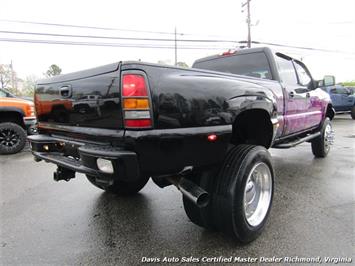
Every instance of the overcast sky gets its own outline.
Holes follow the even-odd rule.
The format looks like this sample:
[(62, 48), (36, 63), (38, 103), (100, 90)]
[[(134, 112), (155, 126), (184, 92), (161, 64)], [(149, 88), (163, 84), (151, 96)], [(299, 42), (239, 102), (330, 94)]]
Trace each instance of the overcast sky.
[[(175, 35), (113, 30), (102, 30), (36, 25), (8, 22), (3, 20), (31, 21), (110, 28), (173, 33), (176, 26), (180, 39), (209, 39), (246, 40), (246, 12), (242, 13), (241, 0), (220, 0), (216, 1), (202, 0), (158, 0), (140, 1), (136, 0), (122, 1), (117, 0), (83, 1), (64, 0), (58, 1), (38, 1), (2, 0), (0, 11), (0, 31), (15, 31), (83, 35), (171, 39)], [(251, 0), (252, 22), (257, 25), (252, 27), (252, 40), (276, 43), (293, 46), (299, 46), (338, 51), (340, 52), (326, 52), (274, 47), (276, 49), (302, 59), (307, 65), (315, 78), (320, 79), (326, 74), (334, 74), (338, 81), (355, 80), (355, 0)], [(24, 78), (30, 75), (41, 76), (53, 62), (60, 66), (64, 73), (88, 68), (121, 60), (139, 60), (153, 62), (164, 60), (174, 64), (174, 49), (145, 49), (140, 48), (75, 46), (52, 44), (38, 44), (5, 42), (0, 40), (0, 64), (8, 64), (12, 60), (19, 77)], [(178, 61), (183, 61), (191, 65), (195, 59), (224, 51), (235, 46), (231, 43), (186, 43), (178, 42), (178, 46), (194, 46), (200, 49), (178, 49)], [(26, 39), (125, 44), (132, 45), (173, 45), (173, 42), (162, 42), (102, 39), (73, 38), (46, 36), (37, 36), (0, 33), (0, 39)], [(201, 49), (206, 46), (218, 48), (213, 50)]]

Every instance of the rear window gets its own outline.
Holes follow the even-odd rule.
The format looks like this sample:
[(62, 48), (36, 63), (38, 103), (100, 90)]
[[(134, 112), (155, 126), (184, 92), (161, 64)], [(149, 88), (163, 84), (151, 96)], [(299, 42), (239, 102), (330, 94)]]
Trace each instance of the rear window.
[(257, 52), (255, 53), (234, 55), (232, 56), (221, 57), (217, 58), (195, 63), (192, 67), (196, 68), (210, 70), (241, 75), (251, 76), (254, 77), (268, 79), (272, 79), (270, 67), (266, 55), (262, 52)]

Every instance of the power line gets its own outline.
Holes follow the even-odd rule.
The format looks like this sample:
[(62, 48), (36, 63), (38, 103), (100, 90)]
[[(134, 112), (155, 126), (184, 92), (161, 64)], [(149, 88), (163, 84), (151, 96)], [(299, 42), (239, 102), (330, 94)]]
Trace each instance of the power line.
[[(130, 29), (115, 28), (109, 27), (99, 27), (82, 25), (51, 23), (33, 21), (13, 20), (0, 19), (0, 21), (14, 23), (33, 24), (49, 26), (64, 27), (81, 28), (101, 30), (121, 31), (159, 34), (176, 35), (175, 32), (151, 31), (136, 30)], [(150, 41), (175, 41), (175, 39), (159, 38), (143, 38), (107, 36), (82, 35), (66, 34), (59, 34), (31, 32), (0, 31), (0, 32), (4, 33), (15, 34), (38, 35), (50, 36), (65, 37), (69, 37), (105, 39), (120, 39)], [(292, 48), (306, 50), (318, 51), (336, 53), (351, 54), (355, 54), (353, 53), (335, 50), (322, 49), (309, 47), (305, 47), (286, 45), (276, 43), (264, 42), (253, 41), (250, 43), (259, 44), (263, 44), (280, 47)], [(202, 39), (179, 39), (179, 41), (188, 42), (192, 42), (229, 43), (248, 43), (244, 41), (222, 40)], [(176, 34), (182, 36), (193, 35), (195, 34), (183, 33), (176, 33)], [(214, 35), (215, 38), (219, 36)], [(247, 2), (243, 4), (244, 6)], [(248, 2), (251, 0), (247, 0)], [(345, 22), (348, 23), (348, 21)]]
[[(323, 49), (319, 48), (305, 47), (299, 46), (295, 46), (280, 44), (268, 42), (251, 41), (253, 42), (251, 43), (258, 44), (265, 44), (267, 45), (281, 47), (298, 49), (315, 51), (326, 52), (335, 53), (350, 54), (355, 55), (355, 53), (348, 52), (336, 50)], [(246, 43), (246, 41), (241, 41), (238, 43)]]
[[(87, 35), (67, 34), (50, 33), (36, 32), (11, 31), (5, 30), (0, 30), (0, 33), (10, 34), (31, 35), (45, 36), (62, 37), (83, 38), (107, 39), (128, 40), (149, 41), (162, 41), (166, 42), (167, 41), (174, 42), (176, 38), (144, 38), (130, 37), (108, 36)], [(238, 43), (238, 41), (228, 40), (222, 40), (202, 39), (179, 39), (179, 42), (196, 42), (217, 43)]]
[[(10, 31), (1, 31), (0, 29), (0, 33), (9, 34), (30, 35), (59, 37), (82, 38), (107, 39), (125, 40), (144, 41), (154, 41), (171, 42), (175, 42), (175, 38), (143, 38), (129, 37), (107, 36), (85, 35), (65, 34), (34, 32)], [(325, 52), (336, 53), (348, 54), (355, 55), (355, 53), (348, 52), (336, 50), (322, 49), (318, 48), (297, 46), (287, 45), (269, 42), (251, 41), (251, 43), (258, 44), (263, 44), (272, 46), (289, 48), (305, 50)], [(239, 44), (248, 43), (248, 41), (217, 40), (197, 39), (179, 39), (179, 42), (216, 43), (230, 43)], [(97, 43), (87, 42), (77, 42), (74, 45), (105, 46), (113, 46), (122, 47), (123, 44), (107, 43), (95, 42)], [(64, 42), (65, 41), (45, 40), (36, 40), (30, 39), (24, 42), (27, 42), (33, 41), (35, 43), (63, 44), (70, 44), (70, 41)], [(221, 47), (191, 47), (181, 46), (185, 49), (228, 49), (232, 47), (225, 48)], [(3, 41), (11, 41), (18, 42), (22, 39), (7, 38), (3, 38)], [(153, 48), (165, 48), (165, 46), (159, 45)], [(133, 45), (128, 45), (127, 47), (136, 47)], [(136, 48), (145, 48), (145, 45), (139, 47)]]
[[(0, 33), (9, 34), (30, 35), (60, 37), (84, 38), (105, 39), (124, 40), (147, 41), (155, 41), (170, 42), (174, 42), (177, 40), (174, 38), (143, 38), (129, 37), (107, 36), (85, 35), (68, 34), (46, 33), (36, 32), (4, 31), (0, 30)], [(296, 46), (267, 42), (253, 41), (250, 43), (259, 44), (265, 44), (267, 45), (281, 47), (298, 49), (316, 51), (329, 52), (336, 53), (355, 54), (355, 53), (348, 52), (336, 50), (332, 50), (316, 48), (308, 47)], [(194, 42), (203, 43), (201, 42), (210, 43), (233, 43), (237, 44), (248, 43), (245, 41), (219, 40), (195, 39), (179, 39), (179, 42)]]
[[(91, 42), (66, 41), (48, 40), (24, 39), (4, 38), (0, 38), (0, 41), (5, 42), (18, 42), (23, 43), (46, 44), (53, 44), (68, 45), (89, 46), (93, 46), (116, 47), (120, 47), (143, 48), (151, 48), (156, 49), (154, 48), (163, 49), (174, 49), (175, 47), (174, 46), (162, 45), (137, 44), (131, 44), (113, 43)], [(197, 46), (179, 46), (179, 49), (211, 50), (215, 50), (230, 49), (230, 47), (219, 47)]]
[[(70, 24), (52, 23), (42, 22), (32, 21), (14, 20), (0, 19), (0, 21), (7, 22), (25, 24), (41, 25), (45, 26), (64, 27), (77, 28), (81, 28), (99, 30), (120, 31), (134, 32), (145, 33), (164, 34), (169, 35), (173, 35), (175, 34), (171, 32), (155, 31), (147, 31), (139, 30), (127, 29), (108, 27), (98, 27), (94, 26), (78, 25)], [(181, 33), (180, 33), (180, 35), (185, 35)]]
[[(109, 27), (102, 27), (83, 25), (68, 24), (44, 22), (36, 21), (11, 20), (5, 19), (0, 19), (0, 22), (8, 22), (12, 23), (29, 24), (46, 26), (61, 27), (77, 28), (90, 29), (97, 30), (118, 31), (134, 32), (139, 33), (158, 34), (169, 35), (175, 35), (175, 32), (159, 31), (138, 30), (132, 29), (128, 29)], [(211, 37), (215, 38), (217, 37), (226, 38), (226, 36), (216, 35), (207, 35), (188, 33), (177, 33), (177, 35), (182, 36), (198, 36)]]

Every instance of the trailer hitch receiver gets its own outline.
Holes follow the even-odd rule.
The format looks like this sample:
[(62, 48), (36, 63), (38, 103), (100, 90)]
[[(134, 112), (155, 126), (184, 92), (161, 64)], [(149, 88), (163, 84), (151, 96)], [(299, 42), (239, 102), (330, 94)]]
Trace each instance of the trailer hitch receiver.
[(56, 171), (53, 173), (53, 177), (54, 181), (58, 181), (63, 180), (68, 181), (73, 178), (75, 178), (75, 172), (69, 169), (61, 167), (58, 167)]

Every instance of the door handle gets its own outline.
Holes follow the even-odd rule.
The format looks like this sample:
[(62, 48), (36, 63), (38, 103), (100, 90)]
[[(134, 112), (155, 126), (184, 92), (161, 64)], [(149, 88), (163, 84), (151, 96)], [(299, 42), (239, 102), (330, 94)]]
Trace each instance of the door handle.
[(296, 95), (295, 94), (292, 90), (290, 93), (289, 91), (289, 97), (292, 98)]
[(72, 90), (71, 86), (67, 85), (68, 86), (64, 86), (60, 88), (60, 95), (64, 98), (70, 98), (72, 95)]

